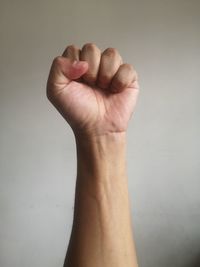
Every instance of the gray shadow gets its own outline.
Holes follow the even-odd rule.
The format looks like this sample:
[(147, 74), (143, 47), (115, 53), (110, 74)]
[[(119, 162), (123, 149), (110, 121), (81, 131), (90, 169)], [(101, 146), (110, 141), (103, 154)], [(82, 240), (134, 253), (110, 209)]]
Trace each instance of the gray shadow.
[(184, 262), (186, 263), (180, 266), (183, 267), (200, 267), (200, 254), (198, 255), (196, 255), (193, 259), (189, 260), (186, 261), (188, 262)]
[(191, 264), (190, 266), (188, 264), (188, 267), (195, 267), (200, 267), (200, 253), (194, 260)]

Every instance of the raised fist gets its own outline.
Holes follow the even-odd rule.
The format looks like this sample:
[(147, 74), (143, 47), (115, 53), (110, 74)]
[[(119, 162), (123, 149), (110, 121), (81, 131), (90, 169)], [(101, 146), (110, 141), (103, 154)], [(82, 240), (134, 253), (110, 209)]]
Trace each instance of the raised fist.
[(101, 53), (100, 49), (94, 44), (89, 43), (84, 45), (81, 50), (75, 46), (68, 46), (62, 55), (55, 58), (52, 64), (47, 84), (47, 97), (71, 126), (75, 134), (100, 135), (123, 132), (127, 130), (128, 123), (135, 106), (139, 90), (137, 74), (132, 65), (123, 63), (120, 55), (116, 49), (110, 47)]

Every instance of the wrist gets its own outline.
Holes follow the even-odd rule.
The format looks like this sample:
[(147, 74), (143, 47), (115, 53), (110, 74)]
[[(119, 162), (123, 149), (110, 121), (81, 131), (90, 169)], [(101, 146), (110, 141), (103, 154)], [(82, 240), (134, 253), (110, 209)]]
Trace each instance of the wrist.
[(126, 169), (126, 133), (124, 132), (122, 133), (110, 133), (105, 135), (97, 136), (90, 136), (76, 135), (77, 155), (78, 165), (78, 169), (82, 174), (86, 174), (86, 176), (92, 178), (96, 177), (96, 179), (107, 179), (109, 176), (112, 180), (114, 176), (116, 180), (118, 176), (123, 177), (125, 173)]
[(77, 146), (87, 150), (89, 150), (93, 147), (99, 148), (97, 147), (102, 146), (106, 146), (104, 147), (106, 150), (107, 145), (111, 146), (121, 146), (126, 144), (126, 132), (115, 132), (111, 133), (108, 133), (101, 135), (88, 134), (80, 133), (75, 133), (76, 144)]
[(126, 157), (126, 133), (110, 133), (105, 135), (97, 136), (76, 136), (77, 152), (77, 183), (82, 189), (84, 196), (88, 195), (93, 198), (99, 203), (103, 202), (106, 206), (108, 201), (109, 203), (111, 198), (118, 202), (116, 195), (121, 194), (119, 195), (123, 196), (124, 205), (127, 205), (127, 197), (128, 193), (127, 184)]

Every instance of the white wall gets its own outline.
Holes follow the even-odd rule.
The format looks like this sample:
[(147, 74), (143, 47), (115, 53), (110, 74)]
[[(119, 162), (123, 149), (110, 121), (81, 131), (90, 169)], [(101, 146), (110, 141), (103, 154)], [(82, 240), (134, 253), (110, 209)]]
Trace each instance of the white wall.
[(140, 267), (199, 267), (200, 247), (200, 127), (199, 119), (200, 113), (200, 0), (171, 0), (136, 1), (102, 0), (97, 2), (92, 0), (24, 1), (0, 0), (0, 6), (0, 267), (60, 267), (63, 263), (72, 223), (74, 188), (76, 173), (76, 164), (74, 140), (71, 130), (62, 118), (48, 102), (45, 95), (45, 84), (52, 59), (61, 53), (66, 46), (73, 43), (81, 46), (87, 42), (94, 42), (102, 49), (109, 47), (117, 47), (127, 62), (134, 64), (140, 76), (141, 84), (141, 93), (135, 116), (131, 122), (128, 136), (129, 142), (128, 153), (129, 179), (135, 235)]

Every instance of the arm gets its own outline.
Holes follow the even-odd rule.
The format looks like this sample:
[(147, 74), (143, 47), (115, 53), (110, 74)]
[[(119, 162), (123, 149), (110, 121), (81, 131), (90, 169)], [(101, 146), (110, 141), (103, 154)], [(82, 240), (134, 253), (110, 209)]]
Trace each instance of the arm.
[[(113, 59), (107, 51), (101, 54), (95, 46), (88, 45), (82, 49), (82, 56), (85, 62), (79, 62), (80, 65), (75, 67), (72, 63), (77, 55), (77, 48), (73, 47), (67, 48), (63, 55), (65, 58), (59, 58), (54, 61), (48, 81), (47, 94), (50, 100), (64, 117), (70, 124), (75, 134), (77, 151), (77, 175), (74, 216), (73, 226), (69, 245), (64, 265), (66, 267), (138, 267), (137, 263), (132, 231), (127, 181), (126, 164), (126, 133), (127, 123), (133, 111), (137, 93), (137, 82), (135, 73), (131, 67), (126, 64), (122, 65), (120, 56), (117, 52)], [(111, 71), (112, 73), (109, 83), (109, 95), (103, 91), (103, 87), (108, 88), (101, 83), (106, 80), (105, 74), (101, 74), (105, 68), (108, 73), (109, 59), (112, 63)], [(93, 69), (98, 66), (96, 73), (96, 82), (99, 88), (86, 85), (80, 78), (85, 77), (86, 82), (91, 84), (91, 73), (90, 65)], [(66, 90), (63, 94), (63, 80), (65, 79)], [(68, 60), (72, 54), (73, 59)], [(81, 83), (81, 88), (76, 91)], [(76, 92), (74, 98), (71, 96)], [(112, 66), (116, 66), (114, 71)], [(81, 99), (79, 95), (81, 92)], [(93, 99), (93, 92), (95, 95)]]
[(137, 266), (135, 251), (133, 241), (128, 194), (125, 155), (126, 138), (124, 134), (113, 134), (90, 140), (83, 140), (77, 137), (77, 146), (78, 168), (75, 206), (74, 221), (72, 233), (65, 264), (66, 267), (71, 266), (94, 266), (98, 267), (102, 266), (107, 267), (133, 267)]

